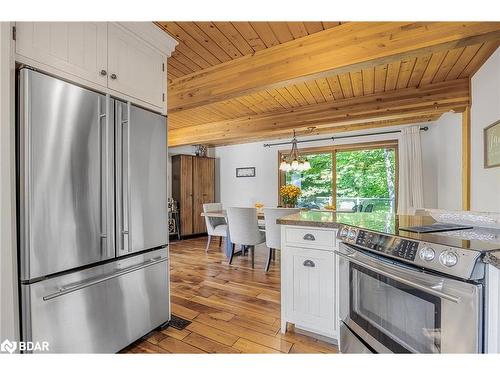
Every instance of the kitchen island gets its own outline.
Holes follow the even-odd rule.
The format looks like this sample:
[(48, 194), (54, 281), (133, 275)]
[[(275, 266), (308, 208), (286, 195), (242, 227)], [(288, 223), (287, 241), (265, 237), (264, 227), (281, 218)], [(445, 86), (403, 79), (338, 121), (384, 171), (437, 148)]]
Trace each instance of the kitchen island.
[[(481, 323), (481, 351), (498, 353), (500, 347), (499, 330), (500, 272), (498, 268), (498, 257), (500, 246), (500, 230), (474, 227), (466, 229), (435, 233), (417, 233), (404, 230), (409, 227), (433, 225), (436, 221), (429, 216), (398, 215), (387, 213), (343, 213), (328, 211), (312, 211), (301, 212), (278, 219), (277, 223), (282, 225), (282, 260), (281, 264), (282, 276), (282, 294), (281, 331), (286, 332), (288, 322), (298, 328), (323, 337), (328, 340), (339, 340), (341, 323), (339, 307), (339, 257), (338, 252), (340, 241), (356, 246), (364, 241), (358, 237), (359, 232), (368, 231), (378, 240), (391, 237), (395, 247), (400, 243), (418, 243), (412, 250), (404, 249), (404, 256), (410, 254), (410, 258), (416, 262), (415, 269), (420, 269), (431, 263), (439, 264), (442, 253), (451, 254), (452, 260), (455, 255), (460, 259), (456, 267), (443, 267), (453, 280), (466, 279), (459, 274), (471, 272), (470, 279), (485, 286), (478, 300), (484, 310), (485, 321)], [(430, 245), (436, 249), (436, 257), (429, 264), (424, 261), (422, 249)], [(470, 269), (462, 265), (477, 263), (478, 266)], [(348, 239), (348, 232), (354, 233), (352, 238)], [(369, 244), (375, 247), (385, 243)], [(337, 237), (337, 231), (342, 231), (341, 235)], [(400, 259), (409, 264), (413, 262)]]

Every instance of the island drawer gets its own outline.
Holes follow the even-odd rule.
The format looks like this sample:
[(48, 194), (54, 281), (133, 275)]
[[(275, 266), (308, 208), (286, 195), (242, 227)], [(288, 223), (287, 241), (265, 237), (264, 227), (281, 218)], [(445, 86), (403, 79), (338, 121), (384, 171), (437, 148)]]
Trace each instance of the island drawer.
[(284, 239), (286, 245), (328, 250), (334, 250), (336, 245), (336, 235), (337, 229), (321, 229), (308, 227), (290, 226), (286, 226), (284, 229)]

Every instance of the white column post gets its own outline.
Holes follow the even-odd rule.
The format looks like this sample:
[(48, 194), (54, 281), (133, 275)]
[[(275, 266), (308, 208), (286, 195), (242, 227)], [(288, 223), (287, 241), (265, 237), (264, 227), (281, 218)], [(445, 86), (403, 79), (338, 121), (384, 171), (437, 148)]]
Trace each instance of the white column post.
[(15, 67), (13, 53), (12, 24), (8, 22), (0, 22), (0, 342), (6, 339), (19, 341), (19, 314), (17, 284), (16, 218), (15, 167)]

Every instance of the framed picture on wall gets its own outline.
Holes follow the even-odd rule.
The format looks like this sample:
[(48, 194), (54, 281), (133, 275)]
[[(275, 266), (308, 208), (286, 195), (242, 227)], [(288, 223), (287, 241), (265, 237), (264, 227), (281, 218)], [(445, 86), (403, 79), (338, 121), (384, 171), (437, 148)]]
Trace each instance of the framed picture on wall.
[(256, 168), (254, 167), (243, 167), (241, 168), (236, 168), (236, 177), (255, 177), (256, 173)]
[(500, 120), (499, 120), (484, 129), (484, 167), (487, 168), (497, 167), (500, 166)]

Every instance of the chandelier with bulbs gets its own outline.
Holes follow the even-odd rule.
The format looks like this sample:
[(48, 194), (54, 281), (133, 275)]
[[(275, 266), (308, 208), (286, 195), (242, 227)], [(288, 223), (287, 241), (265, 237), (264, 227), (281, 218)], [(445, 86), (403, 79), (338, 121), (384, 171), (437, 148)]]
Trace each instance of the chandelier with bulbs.
[(300, 154), (297, 146), (297, 142), (295, 130), (293, 132), (292, 147), (290, 153), (287, 155), (282, 155), (281, 162), (279, 168), (282, 171), (288, 172), (291, 171), (303, 171), (310, 170), (311, 166), (307, 158), (303, 158)]

